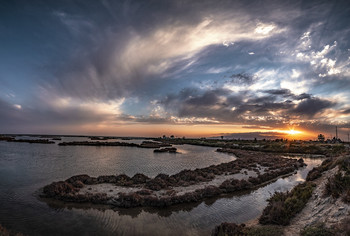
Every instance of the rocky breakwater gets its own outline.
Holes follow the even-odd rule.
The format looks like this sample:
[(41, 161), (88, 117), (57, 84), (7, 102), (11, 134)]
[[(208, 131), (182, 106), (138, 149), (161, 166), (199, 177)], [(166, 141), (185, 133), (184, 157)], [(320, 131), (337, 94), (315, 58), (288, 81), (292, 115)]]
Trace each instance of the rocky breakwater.
[(74, 176), (64, 181), (54, 182), (44, 187), (42, 197), (52, 198), (65, 201), (74, 202), (87, 202), (112, 205), (125, 208), (143, 206), (164, 207), (176, 204), (192, 202), (197, 202), (207, 198), (240, 191), (253, 189), (277, 178), (294, 172), (305, 165), (302, 159), (297, 160), (284, 158), (274, 155), (256, 152), (252, 152), (237, 150), (238, 159), (230, 162), (193, 170), (184, 170), (174, 175), (160, 174), (153, 178), (148, 177), (142, 174), (135, 174), (132, 178), (124, 174), (94, 177), (83, 175)]

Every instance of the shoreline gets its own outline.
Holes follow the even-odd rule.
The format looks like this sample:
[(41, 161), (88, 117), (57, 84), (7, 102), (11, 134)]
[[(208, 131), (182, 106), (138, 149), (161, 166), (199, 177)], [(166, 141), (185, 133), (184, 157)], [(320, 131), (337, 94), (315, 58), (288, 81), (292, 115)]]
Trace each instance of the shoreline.
[[(264, 210), (261, 216), (239, 225), (234, 223), (230, 223), (224, 222), (214, 228), (211, 235), (220, 235), (223, 233), (228, 236), (233, 235), (250, 235), (251, 231), (257, 233), (251, 235), (282, 235), (286, 236), (303, 235), (349, 235), (350, 210), (349, 199), (345, 197), (350, 193), (345, 184), (337, 190), (344, 191), (337, 196), (333, 195), (336, 190), (329, 187), (334, 185), (335, 178), (339, 178), (340, 175), (349, 176), (349, 153), (345, 155), (326, 160), (318, 167), (313, 168), (308, 174), (305, 182), (296, 186), (291, 190), (285, 193), (278, 193), (288, 197), (284, 201), (276, 194), (269, 199), (269, 204)], [(296, 199), (294, 193), (308, 199), (300, 209), (300, 202), (294, 205), (295, 209), (281, 209), (294, 201), (300, 201)], [(289, 212), (294, 210), (296, 214)], [(288, 210), (290, 215), (286, 215)], [(281, 217), (290, 217), (286, 218), (281, 219)]]
[(103, 204), (126, 208), (133, 207), (143, 207), (147, 206), (156, 207), (164, 207), (184, 203), (197, 202), (207, 198), (220, 196), (229, 193), (233, 193), (245, 190), (251, 190), (279, 178), (293, 174), (296, 170), (306, 165), (302, 159), (297, 160), (280, 157), (279, 155), (268, 155), (258, 152), (240, 150), (236, 150), (236, 156), (240, 156), (235, 160), (230, 162), (199, 169), (191, 170), (184, 170), (174, 175), (159, 174), (154, 178), (150, 178), (142, 174), (137, 174), (132, 177), (124, 175), (100, 176), (96, 178), (85, 175), (74, 176), (64, 181), (55, 182), (44, 187), (42, 197), (52, 198), (68, 202), (89, 202), (97, 204)]

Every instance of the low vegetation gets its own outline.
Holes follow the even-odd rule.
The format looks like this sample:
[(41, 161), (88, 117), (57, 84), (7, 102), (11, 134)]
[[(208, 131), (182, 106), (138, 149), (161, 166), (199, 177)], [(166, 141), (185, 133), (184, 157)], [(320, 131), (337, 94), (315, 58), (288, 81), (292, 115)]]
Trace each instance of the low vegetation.
[(296, 214), (302, 210), (308, 201), (312, 194), (313, 189), (315, 188), (315, 184), (308, 182), (298, 185), (290, 191), (285, 193), (277, 192), (268, 200), (269, 204), (264, 210), (259, 220), (260, 223), (265, 225), (267, 224), (284, 225), (282, 226), (288, 225), (290, 221)]
[(349, 203), (350, 201), (350, 159), (349, 155), (344, 157), (338, 161), (339, 169), (338, 171), (333, 177), (329, 178), (326, 184), (324, 194), (327, 196), (332, 196), (333, 198), (337, 198), (342, 197), (342, 201)]
[(328, 170), (334, 167), (335, 167), (336, 164), (329, 158), (325, 160), (324, 160), (321, 165), (312, 169), (308, 174), (306, 180), (308, 181), (312, 181), (320, 177), (322, 177), (321, 176), (323, 172)]
[(154, 140), (166, 143), (179, 145), (183, 144), (187, 144), (205, 146), (215, 147), (229, 149), (237, 149), (255, 151), (269, 152), (278, 153), (288, 153), (311, 154), (317, 154), (329, 156), (337, 156), (345, 152), (346, 152), (346, 147), (341, 143), (328, 143), (313, 141), (300, 141), (296, 140), (294, 141), (285, 139), (265, 140), (235, 140), (213, 139), (185, 139), (181, 138), (171, 139), (168, 138), (164, 139), (160, 138)]
[(228, 236), (232, 235), (237, 236), (278, 236), (283, 235), (283, 228), (279, 226), (263, 226), (247, 227), (246, 228), (244, 224), (239, 225), (232, 223), (222, 223), (222, 224), (216, 227), (212, 233), (213, 236)]
[[(297, 160), (295, 159), (283, 158), (278, 155), (239, 150), (235, 150), (235, 154), (239, 157), (235, 160), (227, 163), (223, 163), (193, 170), (183, 170), (178, 173), (173, 175), (159, 174), (155, 177), (151, 178), (139, 173), (131, 177), (124, 174), (118, 175), (110, 175), (95, 177), (91, 177), (87, 175), (80, 175), (74, 176), (64, 181), (54, 182), (44, 187), (42, 197), (48, 198), (52, 198), (68, 202), (89, 202), (101, 204), (108, 204), (120, 207), (137, 207), (141, 206), (164, 207), (177, 204), (201, 201), (206, 198), (212, 197), (245, 190), (250, 190), (275, 179), (279, 177), (294, 173), (298, 169), (306, 165), (302, 159)], [(100, 184), (110, 184), (110, 186), (120, 186), (134, 188), (132, 191), (118, 191), (118, 193), (112, 194), (103, 190), (97, 193), (93, 191), (91, 187), (86, 187), (87, 190), (81, 191), (86, 185), (98, 185)], [(244, 172), (248, 179), (238, 179), (235, 175)], [(175, 190), (179, 187), (188, 187), (195, 186), (189, 191)], [(222, 178), (222, 182), (213, 182), (210, 184), (203, 184), (213, 181), (216, 177)], [(253, 176), (248, 176), (248, 171), (255, 172)]]
[(301, 236), (331, 236), (335, 234), (322, 223), (318, 223), (304, 228), (300, 233)]
[(7, 229), (1, 225), (0, 226), (0, 236), (24, 236), (23, 234), (15, 232), (12, 231)]
[(337, 236), (350, 235), (350, 217), (348, 217), (343, 220), (331, 228), (326, 226), (324, 223), (316, 223), (312, 225), (310, 225), (301, 230), (300, 233), (301, 236)]

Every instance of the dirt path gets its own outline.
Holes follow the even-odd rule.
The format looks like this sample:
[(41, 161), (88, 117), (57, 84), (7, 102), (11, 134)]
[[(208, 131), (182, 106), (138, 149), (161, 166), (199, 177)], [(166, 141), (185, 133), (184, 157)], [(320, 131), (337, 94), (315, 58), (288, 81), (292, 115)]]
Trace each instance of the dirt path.
[(327, 227), (331, 227), (335, 224), (338, 223), (347, 216), (349, 215), (350, 209), (350, 205), (342, 202), (340, 198), (338, 199), (334, 199), (331, 197), (324, 197), (323, 194), (325, 187), (325, 185), (329, 177), (333, 176), (338, 170), (338, 166), (332, 169), (323, 173), (321, 177), (314, 181), (317, 186), (313, 192), (312, 196), (309, 201), (305, 207), (291, 222), (289, 226), (285, 227), (284, 235), (291, 236), (300, 235), (300, 230), (307, 226), (311, 225), (317, 222), (323, 222)]

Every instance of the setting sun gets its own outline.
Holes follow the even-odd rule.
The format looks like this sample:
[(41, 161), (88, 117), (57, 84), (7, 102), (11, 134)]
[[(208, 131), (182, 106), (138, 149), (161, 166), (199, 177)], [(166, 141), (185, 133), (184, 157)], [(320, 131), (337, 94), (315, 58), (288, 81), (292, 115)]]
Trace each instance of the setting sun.
[(297, 130), (292, 129), (286, 132), (290, 135), (295, 135), (303, 133), (301, 131), (297, 131)]

